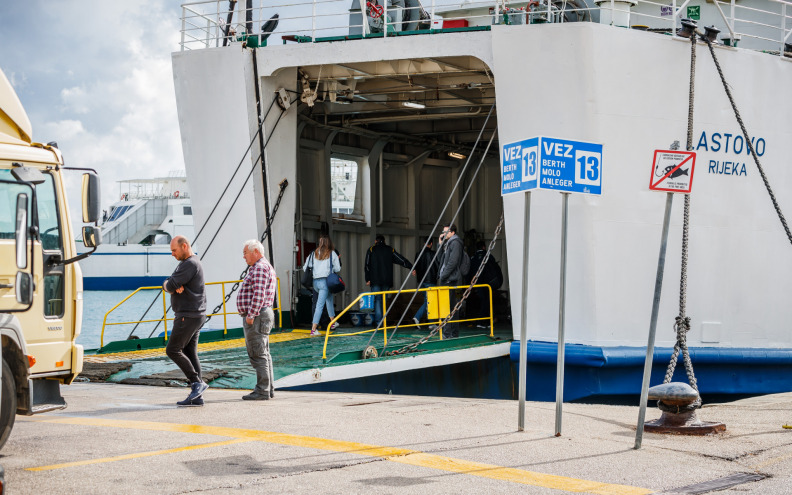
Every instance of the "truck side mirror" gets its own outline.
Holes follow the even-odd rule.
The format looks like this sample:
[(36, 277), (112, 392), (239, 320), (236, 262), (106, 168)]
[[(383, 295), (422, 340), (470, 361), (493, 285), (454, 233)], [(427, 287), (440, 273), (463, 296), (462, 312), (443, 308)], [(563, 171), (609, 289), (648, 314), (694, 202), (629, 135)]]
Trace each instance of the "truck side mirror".
[(32, 304), (34, 291), (33, 274), (22, 271), (18, 271), (16, 275), (15, 285), (16, 299), (17, 303), (28, 306)]
[(100, 185), (99, 176), (94, 173), (84, 173), (82, 180), (82, 219), (83, 223), (93, 223), (98, 222), (100, 215)]
[(28, 197), (27, 193), (20, 193), (17, 195), (16, 210), (15, 245), (16, 257), (16, 264), (18, 269), (22, 270), (27, 268), (28, 262)]
[(83, 243), (86, 248), (95, 248), (101, 245), (102, 241), (101, 228), (97, 226), (83, 226), (82, 229), (82, 235)]

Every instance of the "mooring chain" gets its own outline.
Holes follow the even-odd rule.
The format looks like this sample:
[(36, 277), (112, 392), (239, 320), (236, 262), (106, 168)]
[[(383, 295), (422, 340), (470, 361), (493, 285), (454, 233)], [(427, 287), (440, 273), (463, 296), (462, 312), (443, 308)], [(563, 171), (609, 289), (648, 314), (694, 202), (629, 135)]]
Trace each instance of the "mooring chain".
[[(283, 179), (279, 184), (280, 188), (279, 194), (273, 207), (272, 212), (268, 220), (267, 227), (261, 237), (260, 243), (261, 241), (263, 243), (270, 233), (272, 222), (273, 222), (280, 205), (283, 196), (288, 183), (287, 179)], [(232, 294), (238, 289), (241, 282), (235, 282), (228, 294), (225, 295), (223, 302), (217, 305), (211, 313), (210, 315), (207, 315), (204, 325), (212, 318), (211, 314), (217, 314), (222, 309), (223, 305), (229, 301)], [(250, 268), (248, 265), (243, 271), (238, 278), (239, 280), (243, 280)]]
[(706, 37), (702, 38), (707, 44), (713, 59), (715, 65), (735, 115), (737, 121), (740, 127), (751, 155), (753, 156), (754, 160), (761, 177), (790, 243), (792, 243), (792, 234), (783, 214), (758, 157), (756, 153), (752, 142), (749, 137), (747, 130), (738, 109), (717, 57), (715, 53), (713, 43)]
[[(690, 385), (698, 392), (698, 387), (688, 349), (686, 336), (691, 327), (691, 318), (686, 313), (687, 273), (689, 238), (690, 194), (684, 194), (684, 210), (682, 240), (681, 267), (679, 305), (679, 314), (675, 319), (674, 327), (676, 334), (676, 343), (664, 379), (664, 383), (670, 383), (676, 367), (680, 351), (682, 352), (683, 360)], [(689, 103), (687, 137), (687, 151), (693, 151), (693, 126), (695, 82), (696, 48), (697, 39), (695, 31), (691, 36), (691, 60), (689, 90)], [(700, 405), (700, 399), (698, 399), (696, 408)]]
[(462, 304), (467, 298), (476, 284), (490, 256), (492, 250), (501, 231), (504, 220), (504, 214), (502, 213), (499, 223), (495, 229), (494, 236), (490, 243), (479, 267), (463, 295), (452, 310), (447, 317), (442, 320), (430, 333), (416, 342), (406, 345), (402, 348), (384, 353), (385, 356), (393, 356), (412, 352), (416, 352), (417, 347), (424, 343), (443, 329), (447, 322), (452, 319), (461, 307)]

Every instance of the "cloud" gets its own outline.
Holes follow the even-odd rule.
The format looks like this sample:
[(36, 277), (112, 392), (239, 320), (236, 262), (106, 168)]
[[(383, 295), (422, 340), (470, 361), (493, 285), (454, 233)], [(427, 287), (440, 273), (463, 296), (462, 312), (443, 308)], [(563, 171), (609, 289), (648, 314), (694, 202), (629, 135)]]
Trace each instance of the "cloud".
[[(171, 52), (179, 49), (179, 3), (150, 0), (131, 2), (69, 0), (56, 2), (33, 1), (3, 5), (4, 15), (0, 17), (0, 42), (4, 48), (3, 69), (18, 93), (32, 123), (34, 140), (41, 142), (57, 141), (68, 165), (95, 168), (102, 178), (103, 204), (105, 208), (118, 197), (117, 180), (161, 176), (174, 169), (184, 169), (171, 68)], [(68, 179), (68, 190), (75, 227), (79, 228), (79, 180)], [(31, 33), (30, 26), (40, 26), (40, 33)]]

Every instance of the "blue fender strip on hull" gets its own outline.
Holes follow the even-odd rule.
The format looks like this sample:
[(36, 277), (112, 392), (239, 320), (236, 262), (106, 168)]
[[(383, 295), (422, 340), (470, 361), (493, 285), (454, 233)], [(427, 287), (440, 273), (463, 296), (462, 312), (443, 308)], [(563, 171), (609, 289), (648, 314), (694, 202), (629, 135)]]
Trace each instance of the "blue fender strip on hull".
[[(701, 394), (766, 394), (792, 391), (792, 349), (750, 348), (696, 347), (689, 350)], [(565, 347), (565, 370), (564, 401), (594, 396), (621, 395), (636, 395), (640, 393), (646, 349), (639, 347), (602, 347), (567, 343)], [(555, 401), (555, 387), (557, 343), (529, 341), (527, 347), (527, 400)], [(673, 348), (655, 348), (651, 385), (662, 383)], [(673, 380), (688, 382), (681, 356)], [(510, 351), (511, 360), (517, 364), (519, 358), (519, 341), (513, 341)]]

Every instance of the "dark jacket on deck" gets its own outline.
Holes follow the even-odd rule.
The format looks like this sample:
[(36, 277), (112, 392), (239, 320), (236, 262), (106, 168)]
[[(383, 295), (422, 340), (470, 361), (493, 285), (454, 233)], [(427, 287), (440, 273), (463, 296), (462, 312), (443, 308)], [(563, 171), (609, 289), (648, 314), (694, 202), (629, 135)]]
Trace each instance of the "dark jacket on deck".
[(421, 253), (416, 253), (416, 261), (413, 268), (416, 272), (417, 278), (417, 282), (421, 281), (426, 273), (429, 272), (424, 282), (431, 285), (436, 285), (437, 281), (437, 275), (440, 257), (433, 263), (432, 262), (436, 252), (430, 249), (426, 249), (420, 259), (417, 255)]
[(393, 287), (393, 264), (397, 264), (409, 269), (412, 268), (412, 263), (405, 258), (388, 245), (383, 243), (376, 243), (366, 251), (365, 266), (365, 280), (372, 285), (388, 287)]

